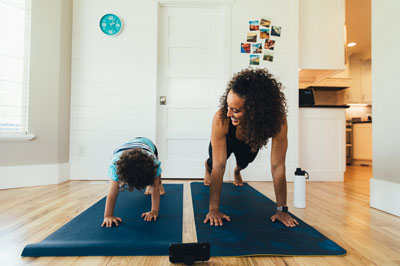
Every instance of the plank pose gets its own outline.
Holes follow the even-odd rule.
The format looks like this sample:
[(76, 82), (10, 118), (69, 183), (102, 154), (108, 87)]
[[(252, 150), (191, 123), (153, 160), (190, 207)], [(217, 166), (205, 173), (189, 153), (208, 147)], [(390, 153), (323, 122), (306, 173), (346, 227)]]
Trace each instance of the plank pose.
[(123, 219), (114, 216), (114, 209), (120, 188), (127, 184), (131, 192), (134, 189), (143, 189), (147, 187), (145, 194), (151, 194), (152, 200), (152, 209), (142, 214), (142, 218), (146, 221), (156, 220), (159, 214), (160, 200), (160, 195), (165, 194), (161, 181), (161, 163), (158, 159), (158, 154), (156, 146), (148, 139), (143, 137), (138, 137), (127, 142), (118, 147), (114, 152), (108, 171), (108, 176), (111, 180), (110, 181), (109, 191), (107, 196), (103, 223), (102, 226), (111, 227), (114, 222), (117, 227)]
[(227, 160), (231, 153), (235, 154), (237, 164), (234, 171), (234, 185), (243, 187), (243, 183), (240, 171), (248, 166), (256, 157), (259, 149), (268, 143), (269, 138), (272, 138), (271, 157), (271, 167), (277, 206), (277, 212), (270, 218), (273, 222), (277, 220), (289, 227), (295, 227), (299, 223), (289, 215), (286, 203), (287, 194), (285, 170), (285, 160), (288, 141), (287, 142), (286, 100), (282, 88), (282, 84), (275, 79), (266, 69), (256, 69), (247, 68), (234, 75), (220, 101), (220, 108), (213, 117), (211, 139), (209, 147), (209, 156), (205, 164), (206, 169), (203, 183), (210, 188), (209, 212), (204, 221), (216, 226), (223, 225), (222, 219), (230, 221), (230, 217), (219, 210), (221, 189)]

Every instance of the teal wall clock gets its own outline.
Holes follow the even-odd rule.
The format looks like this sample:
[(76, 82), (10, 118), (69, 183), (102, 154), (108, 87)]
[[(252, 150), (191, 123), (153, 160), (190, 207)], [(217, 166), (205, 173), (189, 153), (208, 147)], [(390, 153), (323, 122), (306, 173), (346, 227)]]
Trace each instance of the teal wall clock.
[(107, 14), (103, 16), (100, 21), (100, 28), (104, 34), (111, 36), (115, 36), (119, 34), (121, 32), (122, 28), (122, 23), (120, 19), (117, 15), (113, 14)]

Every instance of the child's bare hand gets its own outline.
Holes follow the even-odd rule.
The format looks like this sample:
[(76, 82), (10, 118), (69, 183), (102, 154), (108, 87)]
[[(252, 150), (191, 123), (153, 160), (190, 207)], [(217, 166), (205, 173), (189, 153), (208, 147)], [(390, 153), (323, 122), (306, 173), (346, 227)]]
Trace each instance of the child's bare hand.
[(156, 211), (152, 210), (152, 211), (144, 213), (143, 213), (141, 217), (144, 218), (145, 221), (152, 221), (153, 218), (155, 222), (156, 221), (158, 216), (158, 211)]
[(118, 222), (122, 223), (122, 219), (118, 217), (110, 216), (106, 216), (108, 217), (105, 217), (101, 226), (104, 227), (104, 226), (108, 227), (112, 227), (112, 226), (114, 222), (117, 227), (119, 224)]

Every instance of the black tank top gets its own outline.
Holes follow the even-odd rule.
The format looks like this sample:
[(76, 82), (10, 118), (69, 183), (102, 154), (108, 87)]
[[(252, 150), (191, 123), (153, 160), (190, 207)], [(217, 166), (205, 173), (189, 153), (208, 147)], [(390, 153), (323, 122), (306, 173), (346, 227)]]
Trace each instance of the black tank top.
[(237, 127), (233, 125), (231, 119), (229, 119), (229, 130), (227, 135), (226, 136), (227, 145), (231, 145), (236, 149), (237, 149), (248, 152), (251, 150), (250, 146), (245, 143), (245, 141), (237, 139), (236, 134)]

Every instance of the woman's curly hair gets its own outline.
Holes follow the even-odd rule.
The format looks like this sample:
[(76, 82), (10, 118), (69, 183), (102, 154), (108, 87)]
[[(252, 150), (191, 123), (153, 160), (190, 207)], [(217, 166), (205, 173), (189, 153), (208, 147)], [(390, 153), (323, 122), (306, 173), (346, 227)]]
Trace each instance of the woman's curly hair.
[(225, 93), (220, 99), (220, 109), (221, 107), (220, 117), (224, 122), (227, 118), (227, 114), (228, 110), (227, 99), (228, 94), (231, 90), (239, 96), (245, 99), (245, 112), (244, 123), (240, 125), (243, 130), (244, 139), (245, 143), (249, 145), (254, 152), (267, 144), (269, 138), (274, 136), (281, 131), (281, 127), (286, 121), (287, 108), (285, 95), (282, 91), (283, 86), (266, 69), (257, 69), (247, 68), (235, 74), (228, 84)]
[(121, 184), (128, 184), (130, 191), (134, 188), (140, 190), (145, 188), (145, 187), (154, 183), (156, 174), (157, 166), (152, 157), (144, 152), (140, 149), (131, 149), (123, 152), (119, 160), (116, 162), (118, 178)]

